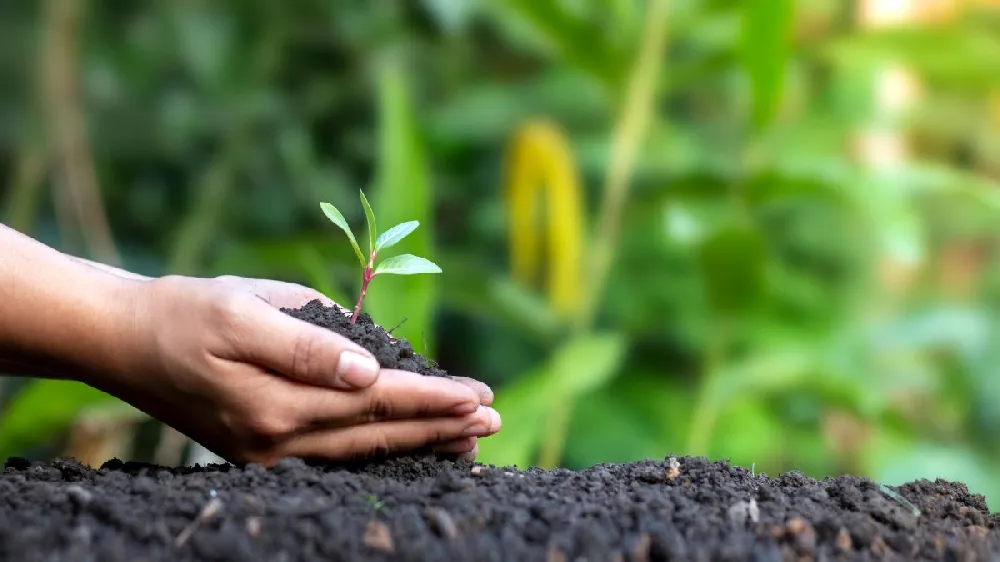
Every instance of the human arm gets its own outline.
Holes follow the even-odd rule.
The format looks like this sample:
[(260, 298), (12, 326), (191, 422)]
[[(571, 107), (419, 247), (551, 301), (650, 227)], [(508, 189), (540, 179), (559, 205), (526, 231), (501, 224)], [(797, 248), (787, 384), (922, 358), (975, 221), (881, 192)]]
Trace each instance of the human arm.
[(284, 456), (351, 458), (426, 447), (457, 453), (474, 452), (476, 438), (499, 430), (499, 416), (487, 406), (493, 397), (482, 383), (427, 377), (375, 367), (366, 382), (361, 369), (343, 371), (344, 357), (356, 357), (355, 366), (374, 360), (359, 346), (336, 334), (285, 315), (275, 308), (317, 293), (294, 284), (229, 277), (208, 279), (174, 276), (149, 278), (68, 256), (0, 224), (0, 358), (9, 365), (29, 365), (33, 375), (75, 379), (115, 395), (181, 431), (229, 460), (252, 460), (268, 464)]

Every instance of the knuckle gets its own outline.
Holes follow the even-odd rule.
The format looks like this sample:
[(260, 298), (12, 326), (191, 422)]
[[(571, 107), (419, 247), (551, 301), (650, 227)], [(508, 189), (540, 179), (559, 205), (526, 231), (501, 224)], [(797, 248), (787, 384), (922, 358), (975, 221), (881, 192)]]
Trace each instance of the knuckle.
[(395, 410), (394, 406), (389, 398), (382, 393), (375, 392), (370, 395), (368, 404), (366, 410), (365, 418), (367, 423), (393, 418)]
[(279, 410), (271, 409), (249, 417), (246, 424), (254, 443), (262, 445), (267, 448), (274, 444), (283, 441), (297, 431), (297, 424), (293, 416)]
[(385, 430), (374, 429), (373, 430), (355, 438), (348, 448), (348, 450), (352, 451), (351, 456), (365, 460), (369, 460), (390, 455), (394, 452), (394, 448), (390, 439)]
[(388, 435), (383, 431), (377, 431), (375, 434), (369, 444), (368, 456), (376, 458), (386, 456), (390, 454), (394, 451)]
[(220, 291), (213, 294), (209, 305), (212, 316), (217, 325), (221, 329), (226, 330), (235, 328), (242, 324), (248, 308), (247, 295), (239, 292), (230, 292)]

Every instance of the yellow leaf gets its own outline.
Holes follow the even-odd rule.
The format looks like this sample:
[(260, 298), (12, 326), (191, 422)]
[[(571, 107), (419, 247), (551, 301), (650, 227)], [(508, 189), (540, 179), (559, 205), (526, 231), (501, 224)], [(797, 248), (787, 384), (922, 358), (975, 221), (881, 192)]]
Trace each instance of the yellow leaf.
[(582, 256), (584, 241), (582, 197), (579, 174), (568, 141), (558, 126), (546, 120), (534, 120), (526, 123), (514, 135), (508, 161), (506, 192), (510, 223), (510, 246), (513, 278), (519, 283), (533, 285), (539, 272), (540, 242), (538, 208), (539, 197), (545, 201), (545, 222), (547, 226), (547, 276), (549, 304), (559, 316), (567, 315), (578, 303), (580, 297)]

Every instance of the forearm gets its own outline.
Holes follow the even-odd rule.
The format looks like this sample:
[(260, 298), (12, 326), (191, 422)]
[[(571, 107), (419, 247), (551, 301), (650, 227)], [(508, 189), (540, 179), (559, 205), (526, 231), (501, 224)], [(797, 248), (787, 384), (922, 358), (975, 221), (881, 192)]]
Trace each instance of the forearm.
[(150, 280), (150, 277), (128, 271), (102, 263), (90, 261), (86, 259), (73, 256), (66, 256), (71, 259), (90, 267), (96, 268), (102, 271), (130, 279), (137, 280)]
[(141, 280), (111, 273), (90, 262), (71, 257), (0, 224), (0, 366), (6, 373), (74, 379), (93, 384), (103, 374), (121, 368), (121, 359), (133, 318), (131, 314), (132, 288)]

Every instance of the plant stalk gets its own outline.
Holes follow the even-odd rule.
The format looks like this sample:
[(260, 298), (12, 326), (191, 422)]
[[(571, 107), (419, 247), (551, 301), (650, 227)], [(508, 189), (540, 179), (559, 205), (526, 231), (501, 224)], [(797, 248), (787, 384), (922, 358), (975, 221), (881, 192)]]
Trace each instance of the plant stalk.
[(719, 380), (719, 375), (725, 363), (726, 353), (728, 342), (728, 323), (723, 319), (717, 322), (718, 331), (713, 335), (708, 343), (706, 359), (694, 408), (692, 413), (688, 439), (688, 453), (693, 456), (708, 456), (713, 431), (719, 414), (717, 398)]
[(351, 325), (355, 323), (360, 313), (364, 299), (366, 295), (368, 287), (374, 275), (374, 261), (376, 256), (376, 252), (370, 252), (369, 264), (364, 268), (360, 292), (350, 321)]
[[(648, 6), (638, 59), (627, 87), (621, 115), (615, 126), (609, 167), (606, 179), (597, 232), (589, 253), (592, 259), (588, 260), (589, 271), (584, 274), (585, 292), (573, 320), (573, 334), (578, 335), (591, 331), (601, 301), (601, 297), (617, 243), (621, 220), (636, 157), (652, 118), (657, 82), (666, 42), (669, 0), (652, 0)], [(543, 468), (553, 468), (561, 459), (573, 405), (571, 398), (560, 402), (549, 415), (549, 431), (541, 446), (538, 465)]]

